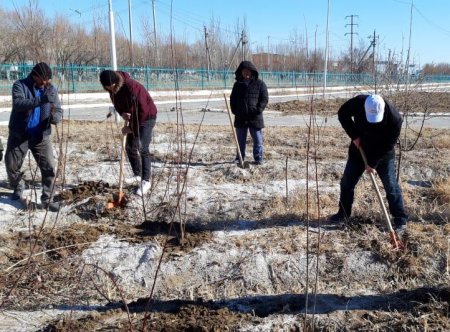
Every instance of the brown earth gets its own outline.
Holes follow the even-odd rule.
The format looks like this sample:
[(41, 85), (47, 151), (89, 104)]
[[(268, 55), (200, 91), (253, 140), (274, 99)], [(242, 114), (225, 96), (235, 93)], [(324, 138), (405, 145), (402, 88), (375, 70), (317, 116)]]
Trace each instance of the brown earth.
[[(450, 113), (450, 93), (430, 92), (418, 92), (414, 91), (410, 93), (383, 94), (400, 112), (404, 113)], [(268, 108), (288, 114), (309, 114), (312, 110), (320, 115), (327, 115), (336, 114), (339, 108), (347, 99), (341, 98), (331, 98), (326, 100), (318, 99), (313, 101), (309, 100), (296, 100), (278, 103), (269, 103)]]

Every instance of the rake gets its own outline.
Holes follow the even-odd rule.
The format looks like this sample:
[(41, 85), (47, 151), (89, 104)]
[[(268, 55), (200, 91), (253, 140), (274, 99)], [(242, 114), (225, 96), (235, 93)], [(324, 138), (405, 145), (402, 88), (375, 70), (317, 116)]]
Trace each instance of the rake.
[[(387, 210), (382, 197), (376, 181), (375, 176), (372, 172), (368, 172), (371, 179), (372, 184), (375, 190), (386, 221), (387, 226), (389, 231), (391, 244), (393, 245), (394, 249), (404, 250), (405, 246), (403, 242), (399, 239), (394, 229), (393, 229), (389, 214)], [(366, 155), (361, 147), (359, 147), (360, 152), (363, 160), (366, 167), (368, 166)]]

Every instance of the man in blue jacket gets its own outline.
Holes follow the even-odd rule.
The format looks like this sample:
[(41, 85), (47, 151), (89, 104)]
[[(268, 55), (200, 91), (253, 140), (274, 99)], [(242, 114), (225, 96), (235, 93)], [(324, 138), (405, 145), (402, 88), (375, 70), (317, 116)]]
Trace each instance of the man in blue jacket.
[(14, 82), (12, 90), (12, 110), (9, 123), (9, 133), (5, 158), (5, 162), (9, 183), (14, 191), (11, 198), (15, 200), (23, 199), (25, 184), (21, 170), (26, 154), (30, 149), (41, 173), (42, 192), (41, 199), (42, 207), (54, 211), (59, 210), (59, 204), (51, 201), (55, 174), (55, 163), (51, 139), (51, 124), (56, 124), (60, 122), (63, 112), (56, 88), (51, 83), (52, 71), (46, 63), (42, 62), (35, 65), (28, 77)]
[[(330, 221), (338, 222), (350, 217), (353, 203), (355, 187), (364, 171), (374, 173), (378, 173), (385, 189), (390, 212), (394, 218), (394, 226), (398, 232), (404, 232), (408, 220), (408, 216), (405, 211), (401, 189), (396, 179), (395, 164), (395, 146), (400, 134), (402, 123), (402, 118), (397, 110), (380, 96), (381, 95), (359, 95), (345, 102), (338, 111), (338, 118), (342, 126), (351, 140), (348, 152), (348, 159), (340, 185), (341, 190), (338, 213), (330, 217)], [(366, 167), (360, 153), (360, 148), (364, 151), (367, 158), (367, 165)]]

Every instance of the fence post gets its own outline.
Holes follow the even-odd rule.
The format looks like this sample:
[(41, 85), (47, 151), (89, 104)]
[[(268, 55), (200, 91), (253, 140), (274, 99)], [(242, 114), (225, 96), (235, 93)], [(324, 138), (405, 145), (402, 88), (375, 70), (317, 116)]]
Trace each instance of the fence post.
[(75, 93), (75, 88), (74, 75), (74, 71), (73, 64), (72, 62), (70, 66), (71, 70), (71, 74), (72, 88), (72, 93)]
[(201, 69), (201, 89), (204, 90), (204, 69)]
[(224, 84), (224, 88), (225, 90), (227, 86), (226, 81), (226, 68), (224, 68), (223, 73)]

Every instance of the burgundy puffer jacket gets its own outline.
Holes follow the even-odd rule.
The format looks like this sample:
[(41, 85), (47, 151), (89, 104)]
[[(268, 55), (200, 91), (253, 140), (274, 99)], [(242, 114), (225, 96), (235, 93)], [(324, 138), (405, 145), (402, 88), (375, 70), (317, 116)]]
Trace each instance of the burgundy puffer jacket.
[(141, 83), (131, 78), (128, 73), (120, 71), (115, 71), (119, 76), (119, 81), (114, 90), (109, 93), (114, 106), (117, 112), (122, 115), (122, 113), (131, 113), (131, 121), (130, 126), (133, 130), (134, 134), (138, 136), (139, 130), (139, 124), (149, 119), (156, 119), (157, 113), (157, 109), (149, 93)]

